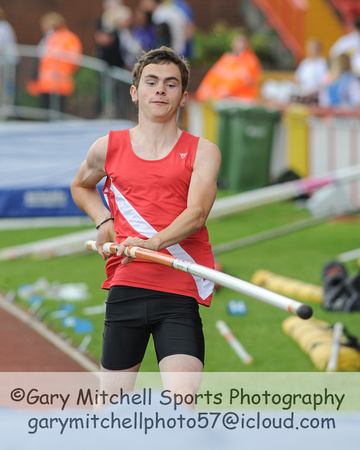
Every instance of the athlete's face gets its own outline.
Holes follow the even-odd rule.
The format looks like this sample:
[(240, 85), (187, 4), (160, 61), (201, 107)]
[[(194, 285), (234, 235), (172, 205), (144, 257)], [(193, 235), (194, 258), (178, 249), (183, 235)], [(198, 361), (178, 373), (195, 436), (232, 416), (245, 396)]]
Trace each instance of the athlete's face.
[(132, 86), (130, 91), (133, 101), (138, 103), (139, 107), (139, 111), (144, 113), (148, 112), (154, 117), (166, 117), (177, 113), (178, 106), (183, 107), (188, 96), (187, 91), (182, 95), (181, 76), (179, 68), (172, 62), (167, 64), (150, 64), (144, 67), (141, 76), (138, 88)]

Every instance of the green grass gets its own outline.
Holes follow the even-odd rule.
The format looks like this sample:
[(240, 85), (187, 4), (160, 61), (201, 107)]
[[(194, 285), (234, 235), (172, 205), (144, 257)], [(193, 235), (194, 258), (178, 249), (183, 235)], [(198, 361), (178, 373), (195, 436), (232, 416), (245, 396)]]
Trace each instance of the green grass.
[[(289, 315), (283, 311), (225, 288), (215, 292), (211, 308), (201, 307), (206, 343), (206, 371), (244, 372), (317, 371), (308, 356), (300, 350), (299, 346), (281, 330), (282, 321)], [(321, 272), (323, 265), (338, 254), (359, 247), (358, 224), (354, 221), (328, 221), (302, 230), (216, 255), (225, 272), (249, 282), (256, 270), (265, 269), (277, 274), (317, 285), (321, 285)], [(96, 253), (90, 253), (43, 260), (30, 258), (0, 262), (0, 289), (5, 292), (14, 291), (22, 284), (33, 283), (41, 277), (46, 277), (50, 282), (73, 283), (84, 282), (88, 284), (92, 299), (74, 303), (76, 316), (84, 318), (83, 307), (103, 304), (107, 294), (100, 287), (104, 277), (104, 262)], [(309, 213), (290, 202), (280, 202), (254, 209), (225, 218), (209, 222), (208, 227), (211, 241), (214, 246), (310, 217)], [(4, 248), (15, 242), (19, 244), (72, 232), (80, 228), (51, 228), (43, 229), (0, 231), (0, 248)], [(225, 339), (221, 337), (215, 325), (218, 319), (224, 320), (254, 359), (254, 364), (247, 366), (240, 361)], [(59, 302), (47, 299), (42, 307), (43, 321), (78, 347), (84, 336), (62, 326), (60, 319), (51, 318), (51, 312), (58, 308)], [(314, 317), (332, 323), (340, 321), (354, 334), (359, 334), (359, 313), (332, 313), (322, 310), (321, 305), (313, 305)], [(87, 317), (93, 322), (94, 331), (88, 348), (90, 355), (96, 359), (100, 359), (103, 316), (99, 315)], [(247, 305), (247, 314), (243, 316), (230, 316), (227, 311), (227, 304), (230, 299), (244, 299)], [(150, 343), (141, 371), (157, 371), (154, 349)], [(355, 260), (347, 265), (350, 274), (357, 272), (358, 268)], [(25, 308), (30, 307), (26, 302), (15, 299)]]

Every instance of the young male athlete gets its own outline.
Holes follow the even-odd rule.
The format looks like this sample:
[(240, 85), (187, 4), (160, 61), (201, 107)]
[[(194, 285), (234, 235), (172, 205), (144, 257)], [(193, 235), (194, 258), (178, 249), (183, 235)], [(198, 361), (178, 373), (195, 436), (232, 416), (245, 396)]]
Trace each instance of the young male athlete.
[[(202, 372), (204, 361), (204, 339), (198, 305), (210, 305), (213, 288), (212, 282), (152, 262), (124, 257), (123, 252), (126, 246), (137, 246), (166, 253), (212, 267), (214, 262), (205, 222), (215, 199), (217, 177), (220, 165), (220, 152), (216, 145), (179, 129), (177, 123), (178, 108), (184, 106), (188, 95), (189, 70), (185, 60), (165, 46), (142, 54), (133, 70), (133, 84), (130, 89), (131, 100), (138, 105), (138, 123), (134, 128), (118, 131), (113, 131), (93, 144), (72, 183), (73, 200), (94, 222), (98, 230), (97, 243), (99, 253), (106, 261), (107, 278), (102, 287), (109, 290), (106, 307), (101, 364), (103, 371), (127, 372), (131, 375), (127, 388), (131, 390), (151, 333), (153, 337), (160, 371), (184, 374), (171, 379), (171, 388), (178, 392), (196, 392), (199, 380), (184, 373)], [(103, 250), (102, 245), (109, 240), (120, 244), (118, 254), (111, 256)], [(108, 202), (109, 209), (104, 205), (96, 186), (103, 177), (107, 177), (103, 190)]]

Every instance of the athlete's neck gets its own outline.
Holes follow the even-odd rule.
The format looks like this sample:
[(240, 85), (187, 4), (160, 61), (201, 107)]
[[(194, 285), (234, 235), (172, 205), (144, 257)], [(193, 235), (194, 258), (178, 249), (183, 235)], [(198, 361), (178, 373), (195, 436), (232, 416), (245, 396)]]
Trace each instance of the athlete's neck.
[(177, 126), (173, 127), (168, 127), (150, 126), (145, 129), (140, 124), (134, 128), (130, 130), (130, 137), (133, 150), (135, 154), (144, 159), (154, 160), (166, 157), (171, 151), (176, 144), (182, 132)]

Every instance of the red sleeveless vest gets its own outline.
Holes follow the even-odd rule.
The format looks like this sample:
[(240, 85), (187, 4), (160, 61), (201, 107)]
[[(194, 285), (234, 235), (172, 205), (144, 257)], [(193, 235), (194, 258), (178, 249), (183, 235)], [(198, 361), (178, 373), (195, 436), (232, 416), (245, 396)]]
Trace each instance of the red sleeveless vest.
[[(149, 238), (169, 225), (187, 206), (187, 196), (199, 139), (183, 131), (178, 141), (168, 155), (158, 160), (146, 160), (139, 157), (133, 152), (130, 139), (130, 131), (126, 130), (110, 131), (105, 167), (108, 176), (103, 189), (110, 210), (114, 218), (114, 223), (118, 244), (130, 236), (144, 238)], [(213, 283), (183, 272), (152, 262), (137, 259), (127, 265), (120, 265), (122, 257), (112, 256), (106, 264), (107, 280), (102, 284), (105, 290), (114, 285), (124, 285), (145, 288), (194, 297), (201, 304), (210, 306), (213, 289)], [(160, 251), (213, 268), (214, 262), (206, 226), (185, 240)]]

